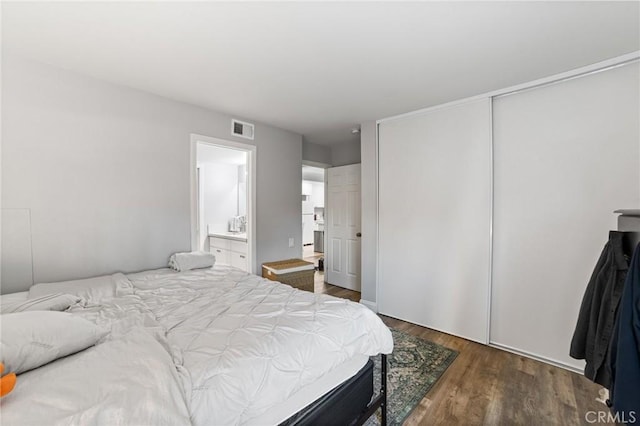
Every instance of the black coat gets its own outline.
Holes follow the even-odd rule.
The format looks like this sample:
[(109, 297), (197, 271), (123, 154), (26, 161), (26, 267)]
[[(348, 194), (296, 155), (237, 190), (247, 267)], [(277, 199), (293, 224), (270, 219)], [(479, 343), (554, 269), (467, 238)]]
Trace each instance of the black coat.
[(640, 419), (640, 245), (635, 250), (625, 284), (624, 290), (620, 304), (617, 325), (611, 344), (612, 380), (613, 378), (611, 397), (614, 412), (618, 413), (622, 422), (634, 423)]
[(609, 239), (604, 248), (585, 291), (570, 348), (570, 356), (577, 359), (586, 359), (586, 365), (584, 375), (593, 381), (607, 388), (611, 386), (610, 355), (609, 348), (614, 328), (617, 311), (623, 290), (628, 268), (628, 263), (624, 255), (622, 242), (623, 232), (611, 231), (609, 235)]

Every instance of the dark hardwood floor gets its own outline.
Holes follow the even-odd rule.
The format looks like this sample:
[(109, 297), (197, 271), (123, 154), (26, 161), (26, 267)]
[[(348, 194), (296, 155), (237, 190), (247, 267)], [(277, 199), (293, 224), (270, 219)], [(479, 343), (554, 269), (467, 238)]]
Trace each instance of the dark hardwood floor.
[[(389, 326), (434, 342), (457, 351), (458, 357), (414, 410), (404, 425), (576, 425), (589, 424), (585, 417), (588, 411), (608, 411), (607, 407), (594, 399), (598, 396), (599, 387), (578, 374), (521, 356), (389, 317), (381, 316), (382, 320)], [(356, 301), (360, 301), (360, 293), (324, 283), (324, 275), (316, 271), (315, 280), (315, 291)]]

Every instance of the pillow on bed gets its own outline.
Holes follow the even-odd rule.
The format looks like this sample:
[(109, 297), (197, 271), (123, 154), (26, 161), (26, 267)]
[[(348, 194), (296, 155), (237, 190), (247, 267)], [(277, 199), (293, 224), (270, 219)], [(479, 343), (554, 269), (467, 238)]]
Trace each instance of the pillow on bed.
[(48, 295), (36, 298), (13, 302), (6, 303), (3, 301), (0, 306), (0, 313), (4, 314), (17, 312), (30, 311), (61, 311), (65, 310), (76, 303), (82, 300), (80, 297), (68, 294), (56, 293), (57, 294)]
[(33, 369), (62, 357), (75, 353), (93, 345), (106, 334), (105, 330), (86, 320), (68, 313), (49, 311), (30, 311), (3, 315), (0, 319), (0, 356), (5, 365), (6, 370), (18, 374)]
[(182, 252), (171, 255), (168, 264), (169, 267), (179, 272), (197, 269), (210, 268), (214, 266), (216, 259), (214, 255), (208, 252), (200, 251), (194, 251), (192, 252)]
[(69, 294), (81, 297), (86, 300), (96, 302), (106, 298), (110, 298), (116, 296), (116, 290), (119, 290), (117, 295), (126, 294), (126, 284), (129, 282), (123, 274), (115, 274), (85, 279), (76, 280), (51, 283), (41, 283), (33, 285), (29, 290), (28, 298), (32, 299), (57, 293)]

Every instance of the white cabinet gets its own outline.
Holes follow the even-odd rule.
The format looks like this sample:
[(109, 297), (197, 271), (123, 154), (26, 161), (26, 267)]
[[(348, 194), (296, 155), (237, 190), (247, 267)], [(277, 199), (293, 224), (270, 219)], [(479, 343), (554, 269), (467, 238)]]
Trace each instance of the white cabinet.
[(214, 254), (216, 259), (216, 264), (223, 265), (229, 265), (231, 264), (230, 255), (230, 251), (225, 249), (215, 248), (217, 247), (211, 247), (210, 252)]
[(230, 250), (230, 240), (226, 239), (213, 237), (209, 237), (210, 252), (214, 254), (216, 258), (216, 263), (222, 265), (231, 265)]
[(230, 252), (230, 262), (231, 266), (239, 269), (247, 271), (248, 267), (247, 261), (246, 254), (244, 254), (236, 252)]
[(233, 252), (246, 255), (248, 250), (248, 246), (246, 242), (230, 240), (230, 251)]
[(245, 271), (249, 271), (249, 266), (247, 261), (248, 245), (246, 241), (238, 241), (222, 237), (209, 236), (210, 252), (214, 254), (216, 258), (216, 264), (223, 265), (228, 265)]

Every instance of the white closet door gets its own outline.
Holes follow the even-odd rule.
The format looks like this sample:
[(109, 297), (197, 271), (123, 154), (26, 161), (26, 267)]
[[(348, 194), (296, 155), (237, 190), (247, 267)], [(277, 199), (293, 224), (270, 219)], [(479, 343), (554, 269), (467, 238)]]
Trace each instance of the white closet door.
[(379, 290), (378, 305), (380, 313), (481, 342), (487, 343), (489, 286), (491, 187), (491, 124), (490, 101), (486, 99), (379, 123)]
[(612, 211), (619, 208), (637, 208), (640, 204), (639, 68), (638, 63), (495, 99), (493, 104), (495, 179), (493, 278), (491, 312), (491, 342), (577, 368), (584, 364), (567, 356), (583, 293), (610, 229), (616, 229), (616, 219)]

